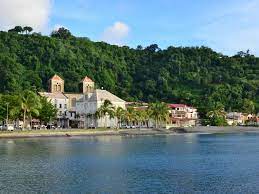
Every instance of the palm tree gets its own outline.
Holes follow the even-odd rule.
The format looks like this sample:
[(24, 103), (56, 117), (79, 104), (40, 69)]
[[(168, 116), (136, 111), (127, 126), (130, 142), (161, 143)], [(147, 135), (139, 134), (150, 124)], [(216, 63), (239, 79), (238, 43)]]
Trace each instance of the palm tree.
[(114, 116), (114, 109), (115, 109), (111, 102), (109, 100), (105, 100), (103, 104), (101, 105), (97, 111), (97, 114), (95, 115), (99, 116), (99, 118), (105, 117), (105, 128), (107, 128), (107, 115), (111, 118), (115, 117)]
[(148, 116), (147, 111), (145, 110), (140, 110), (136, 111), (136, 119), (138, 123), (138, 124), (140, 127), (146, 124), (147, 120), (149, 119)]
[(226, 114), (225, 110), (223, 106), (218, 106), (213, 110), (208, 112), (207, 115), (209, 118), (214, 118), (225, 117), (226, 115)]
[(20, 106), (18, 107), (17, 108), (21, 110), (23, 113), (23, 125), (22, 129), (24, 129), (26, 126), (27, 118), (29, 118), (31, 124), (32, 116), (33, 115), (37, 116), (39, 115), (39, 111), (41, 108), (41, 104), (39, 96), (37, 96), (37, 94), (31, 91), (27, 90), (25, 90), (21, 95), (19, 101)]
[(117, 123), (116, 127), (117, 129), (121, 127), (122, 120), (125, 116), (125, 110), (121, 107), (117, 107), (115, 111), (115, 116), (117, 120)]
[(131, 128), (133, 124), (136, 120), (136, 116), (137, 117), (135, 109), (132, 107), (128, 107), (125, 115), (125, 120), (130, 124)]
[(169, 117), (169, 113), (168, 109), (169, 111), (167, 104), (162, 102), (163, 103), (158, 102), (156, 103), (154, 103), (150, 104), (149, 109), (150, 109), (150, 113), (151, 119), (152, 117), (155, 121), (155, 126), (157, 129), (159, 125), (161, 128), (162, 122), (163, 122), (167, 121)]

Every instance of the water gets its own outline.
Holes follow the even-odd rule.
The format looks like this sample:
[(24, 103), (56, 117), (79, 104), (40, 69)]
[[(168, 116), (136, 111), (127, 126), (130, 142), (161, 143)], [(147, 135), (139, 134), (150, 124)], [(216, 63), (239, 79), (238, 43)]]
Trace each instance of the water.
[(214, 135), (197, 135), (159, 136), (136, 137), (132, 138), (126, 137), (105, 137), (59, 138), (0, 140), (0, 191), (4, 193), (11, 192), (19, 192), (82, 193), (165, 193), (173, 192), (182, 193), (259, 193), (259, 134), (253, 133)]

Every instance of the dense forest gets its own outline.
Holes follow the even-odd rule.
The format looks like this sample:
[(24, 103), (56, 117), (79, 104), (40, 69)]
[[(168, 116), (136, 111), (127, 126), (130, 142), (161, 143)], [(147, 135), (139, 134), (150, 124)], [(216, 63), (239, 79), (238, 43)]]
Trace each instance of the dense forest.
[(86, 75), (90, 77), (96, 82), (98, 86), (108, 90), (122, 98), (128, 101), (139, 101), (150, 102), (161, 101), (171, 103), (184, 103), (198, 107), (201, 112), (207, 112), (218, 106), (224, 106), (226, 111), (238, 111), (253, 112), (255, 108), (259, 112), (259, 58), (249, 54), (249, 51), (245, 52), (240, 52), (233, 57), (225, 56), (206, 47), (170, 47), (166, 49), (161, 49), (155, 44), (144, 48), (139, 46), (135, 49), (126, 46), (122, 47), (112, 45), (102, 42), (94, 42), (86, 38), (78, 38), (71, 35), (69, 31), (65, 29), (53, 32), (50, 36), (43, 36), (38, 33), (30, 33), (33, 29), (29, 29), (24, 33), (20, 33), (14, 30), (9, 30), (9, 32), (0, 32), (0, 93), (16, 93), (25, 89), (35, 90), (39, 91), (43, 90), (47, 90), (47, 85), (48, 79), (56, 73), (65, 79), (65, 90), (68, 92), (79, 92), (78, 82)]

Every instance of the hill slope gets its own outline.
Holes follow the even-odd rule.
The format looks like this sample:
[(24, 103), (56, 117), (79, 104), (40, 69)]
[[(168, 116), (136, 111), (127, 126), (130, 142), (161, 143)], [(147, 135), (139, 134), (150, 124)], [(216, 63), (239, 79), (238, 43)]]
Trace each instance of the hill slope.
[(15, 92), (27, 88), (35, 88), (39, 90), (47, 90), (47, 80), (55, 73), (61, 75), (65, 80), (65, 90), (69, 92), (79, 92), (78, 82), (86, 75), (92, 78), (99, 86), (104, 88), (129, 101), (138, 100), (150, 102), (154, 101), (181, 102), (194, 105), (203, 108), (208, 108), (216, 106), (216, 104), (223, 104), (227, 110), (241, 110), (247, 108), (247, 104), (254, 102), (258, 110), (259, 108), (259, 59), (249, 54), (230, 57), (224, 56), (205, 47), (181, 48), (170, 47), (165, 50), (161, 50), (154, 45), (145, 48), (131, 49), (127, 47), (118, 47), (103, 43), (92, 42), (86, 38), (73, 38), (66, 40), (36, 35), (21, 35), (13, 33), (0, 32), (0, 92)]

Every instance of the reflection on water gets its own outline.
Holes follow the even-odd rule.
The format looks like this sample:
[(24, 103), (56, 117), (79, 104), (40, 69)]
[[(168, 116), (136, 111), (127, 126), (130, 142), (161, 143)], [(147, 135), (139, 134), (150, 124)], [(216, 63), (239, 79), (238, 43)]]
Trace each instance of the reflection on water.
[(136, 192), (147, 193), (157, 192), (162, 193), (172, 192), (183, 193), (197, 192), (238, 193), (259, 193), (259, 164), (259, 134), (248, 134), (208, 135), (197, 135), (193, 134), (170, 136), (124, 137), (117, 136), (89, 137), (56, 138), (0, 140), (0, 192), (28, 192), (75, 193), (83, 192), (114, 193)]

